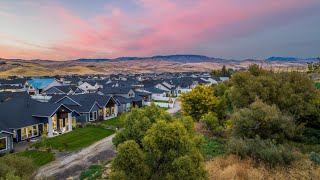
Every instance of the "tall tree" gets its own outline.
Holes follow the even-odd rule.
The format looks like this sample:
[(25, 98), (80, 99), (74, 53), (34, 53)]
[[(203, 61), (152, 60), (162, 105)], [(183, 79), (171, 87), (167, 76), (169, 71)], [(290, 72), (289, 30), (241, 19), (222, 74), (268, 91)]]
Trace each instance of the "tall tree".
[(215, 96), (214, 93), (214, 88), (211, 86), (205, 86), (201, 85), (203, 86), (196, 86), (193, 90), (188, 93), (182, 94), (179, 99), (181, 101), (182, 111), (184, 115), (193, 117), (196, 121), (199, 121), (201, 117), (205, 114), (209, 112), (218, 112), (218, 106), (220, 102), (220, 98)]

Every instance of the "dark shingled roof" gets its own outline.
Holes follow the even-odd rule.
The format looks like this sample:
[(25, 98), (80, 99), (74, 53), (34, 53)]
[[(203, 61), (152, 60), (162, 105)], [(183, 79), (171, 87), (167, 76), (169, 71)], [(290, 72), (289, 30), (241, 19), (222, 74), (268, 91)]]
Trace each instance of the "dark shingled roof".
[[(67, 98), (72, 99), (72, 100), (77, 103), (69, 104), (64, 104), (71, 109), (81, 113), (82, 112), (89, 112), (95, 103), (98, 103), (99, 106), (104, 106), (108, 103), (110, 99), (116, 101), (110, 96), (101, 95), (93, 93), (91, 94), (92, 93), (88, 94), (70, 95), (58, 96), (54, 96), (50, 99), (50, 103), (51, 102), (59, 103), (62, 99), (63, 98)], [(80, 106), (78, 105), (76, 104), (80, 104)]]
[(166, 91), (153, 87), (147, 87), (149, 88), (144, 88), (144, 90), (145, 90), (152, 93), (156, 93), (157, 94), (166, 92)]
[(101, 89), (100, 92), (101, 92), (106, 95), (111, 94), (128, 94), (131, 89), (132, 91), (132, 88), (130, 87), (120, 86), (122, 87), (110, 87)]
[(0, 105), (0, 131), (3, 130), (8, 130), (11, 128), (19, 128), (39, 123), (42, 123), (41, 119), (43, 119), (40, 117), (47, 117), (52, 115), (61, 105), (62, 104), (43, 103), (30, 98), (31, 97), (16, 97), (18, 98), (14, 98), (1, 104)]

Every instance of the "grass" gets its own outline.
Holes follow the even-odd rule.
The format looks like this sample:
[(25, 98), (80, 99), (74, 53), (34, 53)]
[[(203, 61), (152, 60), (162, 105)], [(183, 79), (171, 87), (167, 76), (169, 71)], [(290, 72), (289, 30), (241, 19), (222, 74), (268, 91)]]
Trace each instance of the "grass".
[(102, 128), (98, 128), (89, 127), (85, 128), (79, 128), (75, 130), (68, 133), (57, 136), (52, 138), (46, 139), (44, 143), (43, 142), (39, 142), (33, 145), (38, 146), (44, 146), (44, 144), (48, 147), (59, 150), (68, 150), (66, 151), (78, 150), (88, 146), (104, 138), (113, 134), (115, 132), (112, 130)]
[(90, 180), (100, 179), (102, 175), (103, 171), (103, 166), (101, 165), (91, 165), (88, 169), (88, 170), (81, 172), (80, 176), (80, 180), (85, 180), (83, 179)]
[(216, 157), (225, 153), (224, 146), (225, 145), (220, 142), (212, 139), (207, 136), (205, 136), (205, 140), (201, 148), (202, 151), (206, 158), (207, 159), (211, 159)]
[(208, 179), (247, 179), (245, 180), (265, 179), (319, 179), (320, 175), (320, 166), (315, 166), (314, 163), (309, 160), (309, 158), (305, 157), (295, 161), (288, 167), (283, 167), (269, 168), (265, 164), (261, 163), (257, 163), (252, 159), (242, 159), (234, 155), (227, 156), (221, 156), (214, 159), (206, 162), (206, 169), (208, 173)]
[(55, 160), (55, 156), (52, 153), (43, 151), (31, 150), (27, 150), (22, 152), (17, 153), (18, 156), (22, 156), (31, 158), (33, 161), (35, 165), (39, 166), (39, 167), (49, 163), (50, 162)]
[(315, 85), (316, 88), (319, 89), (320, 89), (320, 82), (316, 82)]
[(103, 124), (109, 126), (118, 127), (122, 127), (120, 120), (120, 116), (118, 116), (111, 119), (102, 121), (100, 122)]

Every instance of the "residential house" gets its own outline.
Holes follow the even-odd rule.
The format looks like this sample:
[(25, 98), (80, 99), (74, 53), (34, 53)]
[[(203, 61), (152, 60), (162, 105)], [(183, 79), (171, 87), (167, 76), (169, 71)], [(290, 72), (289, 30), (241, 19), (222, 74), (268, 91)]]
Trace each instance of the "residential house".
[(70, 95), (79, 94), (83, 94), (84, 92), (79, 88), (75, 86), (67, 85), (63, 86), (55, 86), (50, 88), (43, 92), (41, 93), (44, 95), (63, 94)]
[(5, 131), (8, 137), (11, 133), (13, 142), (19, 142), (25, 140), (34, 138), (40, 136), (43, 132), (47, 133), (48, 137), (52, 137), (57, 135), (71, 131), (76, 122), (72, 122), (73, 117), (80, 115), (62, 104), (44, 103), (35, 100), (29, 97), (16, 97), (0, 104), (0, 132)]
[(81, 81), (78, 87), (80, 89), (84, 92), (87, 93), (95, 93), (99, 88), (103, 88), (103, 86), (99, 84), (95, 81), (89, 80), (91, 81)]
[(61, 82), (60, 84), (56, 79), (52, 78), (34, 78), (32, 79), (27, 81), (24, 86), (27, 91), (29, 95), (38, 95), (50, 88), (54, 86), (61, 86)]
[(103, 96), (98, 94), (92, 93), (90, 94), (69, 95), (65, 96), (53, 96), (53, 98), (49, 101), (51, 102), (63, 104), (67, 106), (69, 108), (79, 113), (80, 115), (77, 120), (77, 122), (87, 122), (101, 120), (105, 120), (109, 119), (118, 115), (118, 105), (116, 101), (113, 97), (109, 96)]

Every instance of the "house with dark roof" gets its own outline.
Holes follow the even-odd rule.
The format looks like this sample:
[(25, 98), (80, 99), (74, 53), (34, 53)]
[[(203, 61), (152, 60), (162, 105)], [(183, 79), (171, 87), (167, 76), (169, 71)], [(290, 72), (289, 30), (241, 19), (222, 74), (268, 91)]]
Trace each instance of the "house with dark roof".
[[(29, 139), (35, 138), (39, 136), (44, 133), (51, 137), (71, 131), (75, 125), (75, 117), (80, 115), (79, 114), (65, 105), (56, 103), (43, 103), (35, 100), (29, 97), (23, 97), (19, 96), (6, 101), (0, 104), (0, 133), (0, 137), (6, 136), (7, 144), (11, 142), (10, 138), (12, 138), (12, 142), (18, 142)], [(12, 144), (6, 148), (6, 151), (11, 148)]]
[(97, 94), (94, 93), (90, 94), (69, 95), (61, 96), (53, 96), (50, 100), (51, 103), (54, 103), (63, 104), (74, 111), (78, 112), (81, 116), (77, 117), (77, 122), (86, 122), (102, 120), (106, 120), (117, 116), (118, 114), (118, 105), (116, 99), (115, 99), (111, 96), (104, 96)]
[[(109, 95), (115, 97), (116, 101), (117, 99), (119, 103), (120, 102), (119, 112), (125, 111), (129, 111), (131, 106), (134, 107), (141, 107), (144, 105), (143, 102), (143, 97), (136, 95), (136, 93), (131, 87), (125, 86), (119, 86), (117, 87), (110, 87), (102, 89), (100, 89), (97, 93), (101, 95)], [(125, 98), (126, 100), (123, 99)]]
[(54, 86), (42, 92), (43, 95), (47, 95), (60, 94), (72, 95), (76, 94), (80, 94), (84, 93), (81, 89), (75, 86), (70, 85), (66, 85), (64, 86)]
[(40, 94), (44, 91), (45, 91), (50, 88), (54, 86), (61, 86), (61, 82), (60, 84), (56, 79), (52, 78), (33, 78), (33, 79), (26, 81), (25, 85), (24, 86), (27, 90), (28, 94), (32, 95), (36, 95)]

